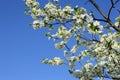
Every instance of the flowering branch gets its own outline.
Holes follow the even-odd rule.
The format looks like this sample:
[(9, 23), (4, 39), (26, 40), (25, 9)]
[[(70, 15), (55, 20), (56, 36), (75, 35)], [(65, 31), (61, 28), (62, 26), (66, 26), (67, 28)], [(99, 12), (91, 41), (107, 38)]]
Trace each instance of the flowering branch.
[[(86, 9), (81, 7), (76, 6), (76, 7), (72, 9), (73, 8), (69, 5), (64, 6), (66, 7), (61, 7), (59, 4), (59, 0), (54, 0), (50, 1), (41, 9), (38, 2), (35, 0), (26, 0), (25, 3), (27, 7), (27, 9), (25, 9), (25, 13), (29, 14), (34, 20), (32, 24), (33, 28), (36, 29), (46, 28), (48, 29), (46, 35), (49, 39), (53, 39), (56, 43), (55, 44), (55, 48), (58, 49), (63, 50), (64, 48), (64, 59), (58, 58), (60, 57), (55, 57), (49, 60), (48, 59), (44, 59), (43, 58), (42, 63), (47, 64), (53, 65), (53, 66), (57, 65), (57, 66), (66, 64), (70, 69), (69, 71), (71, 75), (81, 80), (94, 80), (95, 77), (98, 77), (102, 79), (107, 78), (116, 80), (120, 80), (120, 53), (120, 16), (119, 16), (115, 19), (116, 21), (114, 24), (110, 18), (110, 16), (112, 11), (115, 6), (120, 0), (115, 0), (117, 1), (110, 0), (111, 4), (111, 5), (108, 11), (108, 13), (106, 16), (102, 9), (98, 6), (94, 0), (89, 0), (98, 11), (103, 17), (103, 19), (99, 18), (95, 18), (94, 14), (90, 15), (88, 14)], [(103, 22), (110, 25), (105, 27), (99, 22)], [(76, 64), (80, 64), (80, 68), (79, 69), (75, 68), (79, 65)], [(110, 29), (111, 26), (114, 29)], [(67, 45), (71, 44), (70, 45), (70, 46)], [(107, 74), (104, 73), (106, 72)]]
[[(94, 0), (89, 0), (95, 7), (98, 11), (105, 19), (106, 20), (97, 19), (98, 20), (99, 20), (109, 23), (111, 27), (113, 27), (116, 31), (120, 32), (120, 28), (119, 28), (116, 27), (112, 22), (110, 19), (110, 14), (116, 3), (117, 4), (120, 0), (118, 0), (114, 2), (112, 1), (114, 0), (111, 0), (111, 4), (112, 4), (108, 12), (108, 16), (105, 15), (105, 14), (100, 7), (96, 4)], [(118, 26), (119, 27), (120, 25)], [(96, 20), (96, 19), (95, 19), (95, 20)]]

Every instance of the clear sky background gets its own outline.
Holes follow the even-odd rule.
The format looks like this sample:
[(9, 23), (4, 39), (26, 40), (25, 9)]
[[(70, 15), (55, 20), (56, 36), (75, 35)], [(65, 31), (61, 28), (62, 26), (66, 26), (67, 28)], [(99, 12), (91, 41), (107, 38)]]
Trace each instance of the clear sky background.
[[(42, 30), (34, 30), (31, 26), (30, 28), (29, 23), (31, 23), (33, 21), (31, 17), (24, 14), (24, 8), (25, 8), (23, 0), (0, 0), (0, 80), (75, 80), (77, 79), (73, 77), (66, 71), (68, 71), (68, 67), (65, 66), (55, 67), (49, 65), (45, 65), (40, 62), (40, 60), (47, 57), (51, 58), (55, 56), (63, 56), (63, 52), (55, 49), (53, 44), (54, 44), (52, 40), (50, 42), (44, 35), (44, 31)], [(60, 0), (62, 5), (63, 6), (67, 4), (72, 4), (72, 6), (75, 6), (76, 4), (80, 6), (83, 6), (89, 9), (90, 11), (91, 9), (96, 10), (92, 8), (91, 4), (85, 5), (83, 3), (88, 0)], [(109, 3), (104, 3), (104, 6), (101, 0), (95, 0), (105, 9), (106, 9)], [(48, 1), (46, 0), (39, 0), (37, 1), (41, 2), (41, 6), (42, 6)], [(105, 0), (108, 1), (110, 0)]]

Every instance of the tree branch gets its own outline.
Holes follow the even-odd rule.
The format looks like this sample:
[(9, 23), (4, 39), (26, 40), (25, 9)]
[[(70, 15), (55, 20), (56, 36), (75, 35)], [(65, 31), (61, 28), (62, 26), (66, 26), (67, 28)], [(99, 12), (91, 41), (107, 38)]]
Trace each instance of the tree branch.
[(66, 45), (68, 44), (64, 44), (64, 46), (68, 49), (66, 50), (70, 51), (70, 48)]
[(120, 0), (118, 0), (114, 2), (112, 1), (114, 0), (111, 0), (111, 7), (109, 8), (108, 15), (108, 19), (110, 19), (110, 15), (113, 8), (115, 8), (115, 4), (117, 4)]
[(94, 1), (95, 0), (89, 0), (95, 7), (104, 18), (107, 19), (107, 17), (101, 9)]
[(110, 15), (112, 10), (113, 9), (115, 4), (114, 4), (113, 0), (111, 0), (111, 4), (112, 4), (108, 12), (108, 19), (110, 19)]
[(106, 20), (102, 19), (95, 18), (95, 17), (92, 13), (93, 20), (101, 21), (104, 22), (108, 22)]
[[(114, 4), (109, 10), (108, 15), (109, 16), (106, 16), (99, 6), (93, 1), (95, 0), (89, 0), (98, 11), (105, 19), (107, 24), (108, 22), (109, 24), (109, 25), (117, 31), (120, 32), (120, 28), (118, 28), (114, 25), (110, 19), (111, 18), (107, 18), (110, 17), (110, 12), (111, 14), (112, 9), (116, 3), (117, 4), (120, 0), (118, 0), (114, 2), (112, 1), (114, 0), (111, 0), (111, 3)], [(98, 20), (99, 20), (99, 19), (98, 18)]]
[(93, 20), (102, 21), (103, 22), (107, 22), (107, 21), (103, 19), (93, 18)]

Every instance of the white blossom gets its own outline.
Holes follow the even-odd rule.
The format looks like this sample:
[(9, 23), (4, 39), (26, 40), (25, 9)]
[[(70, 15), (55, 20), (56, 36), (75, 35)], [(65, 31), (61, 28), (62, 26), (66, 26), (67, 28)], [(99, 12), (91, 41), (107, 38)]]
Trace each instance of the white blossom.
[(64, 48), (64, 42), (63, 41), (59, 43), (57, 43), (55, 44), (55, 48), (60, 49)]
[(93, 65), (91, 64), (93, 63), (89, 63), (89, 62), (85, 64), (84, 67), (86, 71), (90, 71)]
[(33, 23), (33, 28), (36, 29), (40, 27), (40, 20), (35, 20)]
[(92, 24), (94, 24), (94, 26), (96, 26), (100, 25), (100, 22), (96, 21)]
[(81, 71), (80, 70), (77, 70), (73, 71), (72, 75), (77, 78), (80, 78), (81, 76)]
[(115, 26), (119, 26), (120, 22), (116, 22), (115, 25)]
[(59, 57), (56, 57), (52, 59), (54, 60), (56, 65), (64, 64), (63, 63), (63, 62)]
[(65, 11), (69, 13), (71, 13), (72, 10), (73, 12), (73, 9), (69, 6), (65, 6), (63, 9), (63, 11)]
[(71, 50), (71, 53), (74, 53), (78, 51), (78, 46), (76, 45), (75, 44)]
[(75, 61), (76, 60), (76, 56), (72, 56), (67, 58), (69, 59), (67, 60), (71, 61)]

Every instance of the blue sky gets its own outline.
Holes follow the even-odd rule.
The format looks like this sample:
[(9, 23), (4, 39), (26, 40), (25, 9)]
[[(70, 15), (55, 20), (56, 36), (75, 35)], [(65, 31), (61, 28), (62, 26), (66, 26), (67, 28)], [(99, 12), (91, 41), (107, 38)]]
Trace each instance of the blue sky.
[[(62, 51), (58, 50), (55, 50), (52, 39), (50, 42), (44, 35), (44, 31), (42, 30), (35, 30), (31, 27), (28, 24), (33, 21), (31, 17), (24, 14), (24, 8), (25, 8), (23, 0), (1, 0), (0, 5), (0, 80), (76, 80), (76, 79), (69, 75), (67, 66), (54, 67), (47, 65), (42, 64), (40, 61), (42, 59), (47, 57), (51, 58), (55, 56), (61, 56), (63, 55)], [(90, 4), (86, 5), (81, 4), (88, 0), (73, 0), (73, 3), (72, 0), (61, 0), (61, 4), (64, 6), (66, 4), (72, 4), (74, 7), (78, 2), (78, 5), (87, 7), (88, 9), (92, 9), (91, 5)], [(41, 6), (45, 4), (48, 1), (46, 0), (37, 0), (41, 2)], [(101, 4), (100, 2), (99, 0), (99, 4)], [(107, 6), (105, 5), (106, 6), (101, 6), (103, 7)]]

